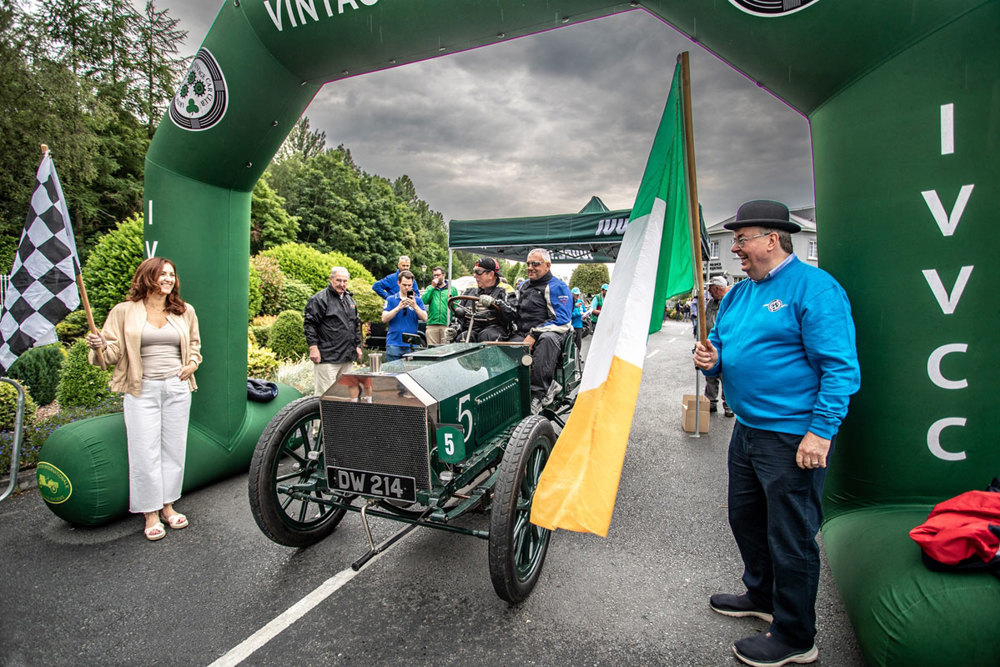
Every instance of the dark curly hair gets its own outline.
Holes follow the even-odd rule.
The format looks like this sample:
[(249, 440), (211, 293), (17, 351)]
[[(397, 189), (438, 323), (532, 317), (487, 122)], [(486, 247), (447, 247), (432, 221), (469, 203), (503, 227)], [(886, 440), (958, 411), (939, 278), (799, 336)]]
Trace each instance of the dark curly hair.
[[(144, 260), (138, 267), (133, 277), (129, 291), (128, 300), (135, 302), (144, 300), (149, 294), (159, 290), (158, 280), (165, 264), (170, 264), (176, 270), (176, 264), (167, 258), (159, 257), (155, 257)], [(175, 276), (175, 282), (173, 288), (166, 298), (165, 307), (166, 311), (176, 315), (182, 315), (186, 309), (186, 305), (179, 295), (179, 279)]]

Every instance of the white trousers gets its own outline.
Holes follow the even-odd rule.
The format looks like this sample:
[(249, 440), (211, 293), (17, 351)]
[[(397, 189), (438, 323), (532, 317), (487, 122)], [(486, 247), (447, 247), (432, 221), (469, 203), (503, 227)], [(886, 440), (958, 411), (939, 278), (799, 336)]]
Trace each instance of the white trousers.
[(124, 420), (126, 426), (129, 473), (130, 511), (134, 513), (155, 512), (180, 498), (183, 478), (191, 396), (189, 382), (173, 377), (166, 380), (143, 380), (139, 398), (127, 393), (124, 397)]
[(325, 393), (327, 389), (335, 383), (343, 373), (348, 372), (353, 368), (353, 361), (338, 363), (320, 363), (314, 365), (314, 394), (320, 396)]

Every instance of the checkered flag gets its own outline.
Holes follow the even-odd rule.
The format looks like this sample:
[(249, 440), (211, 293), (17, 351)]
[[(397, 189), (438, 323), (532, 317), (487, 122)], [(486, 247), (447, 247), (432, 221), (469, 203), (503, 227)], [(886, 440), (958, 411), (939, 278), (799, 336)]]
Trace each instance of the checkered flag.
[(80, 299), (75, 280), (80, 273), (79, 261), (69, 215), (52, 159), (46, 149), (36, 177), (36, 183), (25, 225), (14, 260), (0, 320), (0, 371), (5, 372), (23, 352), (35, 346), (56, 342), (55, 325), (80, 305)]

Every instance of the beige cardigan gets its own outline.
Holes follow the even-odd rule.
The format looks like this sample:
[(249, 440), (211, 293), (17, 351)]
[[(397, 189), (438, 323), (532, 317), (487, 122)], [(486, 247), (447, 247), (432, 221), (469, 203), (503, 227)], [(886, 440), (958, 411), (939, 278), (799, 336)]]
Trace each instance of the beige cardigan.
[[(148, 317), (143, 301), (126, 301), (116, 305), (109, 313), (101, 332), (108, 345), (102, 350), (105, 363), (115, 365), (109, 385), (112, 391), (140, 396), (142, 386), (141, 345), (141, 333)], [(168, 323), (180, 332), (182, 366), (194, 361), (196, 369), (202, 362), (199, 326), (194, 309), (190, 304), (186, 304), (186, 310), (182, 315), (166, 314)], [(97, 358), (95, 350), (90, 350), (88, 357), (91, 364), (97, 365)], [(188, 381), (192, 391), (198, 389), (193, 374)]]

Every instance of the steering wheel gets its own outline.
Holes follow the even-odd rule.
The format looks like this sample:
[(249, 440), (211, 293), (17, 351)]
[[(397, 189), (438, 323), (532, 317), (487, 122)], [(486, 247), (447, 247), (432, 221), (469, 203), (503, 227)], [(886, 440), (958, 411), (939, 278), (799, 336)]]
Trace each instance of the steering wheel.
[[(457, 295), (448, 298), (447, 304), (452, 313), (457, 315), (456, 310), (460, 301), (467, 301), (472, 302), (469, 317), (469, 324), (465, 339), (465, 343), (470, 341), (474, 322), (477, 316), (484, 314), (486, 309), (479, 304), (479, 297), (472, 295)], [(499, 306), (495, 303), (490, 307), (499, 312)]]

